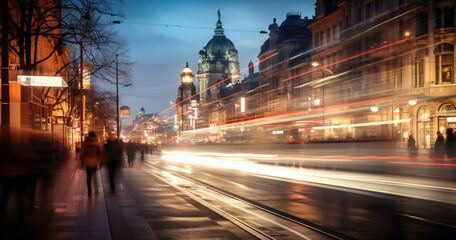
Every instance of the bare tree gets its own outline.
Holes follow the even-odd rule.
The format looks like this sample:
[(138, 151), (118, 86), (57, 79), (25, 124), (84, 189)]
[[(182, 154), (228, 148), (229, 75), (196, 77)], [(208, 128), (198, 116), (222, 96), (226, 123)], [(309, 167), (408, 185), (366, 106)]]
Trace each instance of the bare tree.
[[(79, 48), (83, 48), (84, 61), (91, 64), (91, 79), (98, 79), (111, 83), (115, 83), (115, 59), (116, 53), (122, 59), (121, 63), (126, 63), (126, 52), (124, 42), (110, 24), (113, 17), (120, 17), (119, 12), (111, 7), (113, 1), (99, 0), (11, 0), (8, 3), (9, 7), (10, 43), (10, 52), (19, 64), (19, 69), (28, 74), (40, 69), (39, 65), (54, 58), (66, 58), (52, 72), (45, 74), (62, 75), (67, 77), (70, 88), (76, 86), (79, 79), (79, 61), (81, 56)], [(65, 89), (49, 89), (43, 89), (41, 98), (43, 102), (48, 98), (53, 100), (53, 107), (64, 111), (62, 104), (74, 95), (80, 95), (79, 88), (69, 92)], [(127, 82), (127, 64), (120, 64), (120, 78)], [(75, 108), (72, 104), (64, 114), (69, 120)], [(68, 47), (71, 51), (68, 57)]]

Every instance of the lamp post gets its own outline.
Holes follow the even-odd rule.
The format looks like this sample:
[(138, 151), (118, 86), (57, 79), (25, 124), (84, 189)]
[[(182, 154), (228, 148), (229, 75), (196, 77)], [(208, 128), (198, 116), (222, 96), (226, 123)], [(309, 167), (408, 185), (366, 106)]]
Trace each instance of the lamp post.
[(119, 99), (118, 86), (119, 88), (118, 79), (118, 56), (116, 53), (116, 116), (117, 134), (117, 139), (120, 139), (120, 129), (119, 112)]
[(10, 107), (9, 84), (9, 42), (8, 40), (9, 36), (8, 30), (9, 32), (8, 25), (8, 1), (2, 1), (2, 21), (1, 19), (2, 25), (1, 35), (2, 41), (1, 49), (2, 54), (1, 58), (2, 62), (1, 69), (1, 135), (8, 137), (10, 130)]
[(81, 40), (80, 45), (80, 86), (81, 96), (80, 115), (80, 121), (81, 123), (80, 130), (81, 135), (80, 136), (80, 141), (82, 145), (84, 133), (84, 124), (83, 120), (84, 114), (84, 106), (83, 83), (83, 44)]
[[(323, 82), (322, 87), (322, 101), (321, 99), (322, 105), (322, 118), (323, 126), (325, 123), (325, 115), (324, 111), (325, 105), (325, 85)], [(332, 77), (335, 77), (334, 73), (330, 70), (326, 68), (322, 67), (318, 68), (325, 71), (326, 71), (330, 73)], [(320, 66), (320, 63), (315, 61), (311, 63), (312, 66), (316, 68)]]

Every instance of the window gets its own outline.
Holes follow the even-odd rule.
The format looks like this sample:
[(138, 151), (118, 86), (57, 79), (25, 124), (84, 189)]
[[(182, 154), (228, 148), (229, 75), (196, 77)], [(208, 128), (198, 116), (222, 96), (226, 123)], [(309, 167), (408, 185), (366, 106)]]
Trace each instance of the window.
[(420, 36), (428, 33), (428, 17), (427, 12), (423, 12), (416, 15), (416, 36)]
[(350, 24), (349, 19), (349, 15), (346, 15), (345, 18), (345, 27), (348, 28)]
[(402, 84), (403, 66), (402, 59), (403, 58), (399, 57), (395, 59), (396, 65), (396, 69), (394, 79), (396, 88), (402, 88)]
[(319, 41), (320, 41), (319, 45), (322, 45), (323, 43), (323, 38), (324, 40), (323, 35), (323, 31), (320, 32), (320, 37)]
[(399, 37), (397, 38), (402, 39), (404, 37), (405, 29), (405, 24), (403, 19), (402, 18), (399, 22), (399, 34), (398, 32)]
[(335, 40), (336, 32), (336, 26), (333, 26), (333, 29), (332, 40)]
[(360, 7), (357, 12), (357, 18), (358, 22), (361, 22), (362, 20), (362, 10)]
[(420, 60), (415, 61), (415, 87), (423, 87), (424, 85), (424, 60), (422, 59), (418, 59)]
[(382, 4), (381, 6), (382, 1), (380, 0), (375, 0), (375, 13), (378, 14), (382, 11)]
[(436, 47), (434, 51), (435, 56), (436, 60), (436, 84), (454, 83), (453, 74), (453, 59), (454, 49), (452, 44), (447, 43), (443, 43)]
[(455, 26), (454, 21), (454, 7), (444, 7), (440, 8), (436, 8), (435, 11), (435, 27), (438, 28), (444, 28), (453, 27)]
[(326, 42), (330, 42), (331, 38), (330, 37), (330, 28), (327, 28), (326, 35)]
[(366, 4), (365, 18), (368, 19), (372, 17), (373, 15), (373, 4), (374, 3), (370, 2)]
[(439, 109), (439, 113), (456, 113), (456, 109), (455, 106), (454, 106), (450, 103), (446, 103), (442, 105)]

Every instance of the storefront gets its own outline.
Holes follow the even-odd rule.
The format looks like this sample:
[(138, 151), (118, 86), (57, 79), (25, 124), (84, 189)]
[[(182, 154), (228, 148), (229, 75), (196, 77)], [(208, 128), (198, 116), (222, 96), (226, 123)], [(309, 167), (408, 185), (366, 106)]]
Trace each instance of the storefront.
[(430, 111), (428, 105), (424, 105), (419, 108), (419, 109), (417, 113), (417, 133), (416, 140), (418, 149), (419, 148), (427, 148), (427, 149), (431, 147), (431, 128)]
[(438, 110), (437, 117), (438, 115), (438, 131), (440, 131), (446, 138), (445, 134), (447, 128), (451, 128), (456, 129), (456, 109), (454, 105), (450, 103), (443, 103)]

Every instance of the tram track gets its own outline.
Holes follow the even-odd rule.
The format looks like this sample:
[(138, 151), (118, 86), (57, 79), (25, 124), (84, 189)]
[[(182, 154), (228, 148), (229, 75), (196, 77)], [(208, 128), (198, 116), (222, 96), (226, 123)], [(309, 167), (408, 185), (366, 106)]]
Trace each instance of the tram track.
[(259, 239), (304, 239), (308, 240), (313, 239), (352, 239), (352, 238), (325, 228), (321, 226), (291, 215), (276, 209), (268, 207), (256, 202), (207, 184), (196, 179), (182, 174), (175, 171), (158, 166), (149, 162), (145, 161), (141, 167), (148, 173), (153, 175), (189, 197), (223, 217), (242, 229)]

